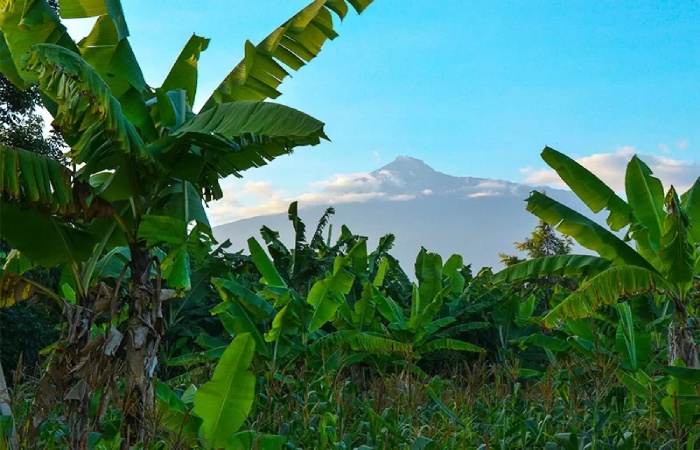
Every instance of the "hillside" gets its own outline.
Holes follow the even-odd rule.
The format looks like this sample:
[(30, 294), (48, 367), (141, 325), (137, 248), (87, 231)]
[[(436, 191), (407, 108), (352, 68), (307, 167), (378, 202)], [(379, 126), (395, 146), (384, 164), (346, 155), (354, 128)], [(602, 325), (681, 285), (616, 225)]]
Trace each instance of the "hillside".
[[(524, 201), (531, 190), (544, 188), (491, 179), (453, 176), (436, 171), (422, 161), (402, 155), (389, 164), (340, 186), (328, 186), (323, 191), (329, 199), (338, 198), (342, 192), (342, 199), (355, 198), (359, 200), (336, 204), (329, 202), (309, 205), (300, 200), (300, 214), (308, 228), (313, 228), (328, 206), (334, 206), (336, 213), (331, 222), (335, 236), (344, 223), (355, 233), (369, 237), (371, 247), (383, 234), (392, 233), (397, 237), (393, 253), (409, 271), (421, 245), (444, 256), (456, 253), (463, 255), (466, 262), (477, 268), (484, 266), (499, 267), (498, 252), (514, 253), (513, 242), (522, 240), (529, 235), (538, 220), (526, 211)], [(259, 237), (259, 230), (262, 224), (279, 231), (284, 242), (291, 242), (294, 237), (286, 213), (245, 219), (216, 227), (213, 232), (220, 241), (230, 239), (235, 250), (246, 248), (246, 240), (251, 236)], [(571, 192), (547, 188), (547, 194), (581, 211), (586, 209)]]

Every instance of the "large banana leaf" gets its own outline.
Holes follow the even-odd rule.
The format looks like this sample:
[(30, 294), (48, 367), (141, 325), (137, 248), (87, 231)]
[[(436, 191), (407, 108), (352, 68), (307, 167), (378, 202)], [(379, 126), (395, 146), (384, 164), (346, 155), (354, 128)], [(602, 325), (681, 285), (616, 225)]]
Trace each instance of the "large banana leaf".
[(158, 204), (153, 213), (173, 217), (187, 224), (194, 222), (200, 225), (200, 229), (211, 236), (211, 227), (201, 199), (201, 195), (191, 183), (186, 181), (180, 181), (172, 184), (159, 194)]
[(616, 348), (618, 352), (623, 354), (623, 362), (633, 370), (638, 370), (641, 363), (648, 360), (651, 353), (652, 345), (651, 333), (639, 333), (634, 328), (634, 320), (631, 308), (628, 302), (617, 304), (620, 317), (620, 319), (617, 325), (616, 338)]
[(200, 424), (200, 419), (189, 414), (189, 409), (180, 397), (163, 382), (157, 380), (155, 384), (155, 393), (157, 409), (160, 415), (161, 424), (175, 434), (182, 433), (186, 436), (196, 437)]
[(251, 257), (257, 269), (263, 277), (265, 283), (272, 286), (277, 286), (286, 287), (287, 285), (262, 247), (255, 238), (252, 237), (248, 239), (248, 244)]
[[(294, 147), (319, 144), (321, 138), (326, 138), (323, 129), (323, 123), (299, 111), (282, 105), (260, 102), (240, 102), (215, 106), (186, 123), (175, 133), (165, 138), (158, 144), (168, 149), (161, 157), (161, 162), (172, 171), (179, 171), (183, 165), (191, 169), (199, 164), (199, 169), (191, 174), (192, 180), (204, 189), (206, 194), (216, 199), (221, 197), (222, 193), (217, 180), (232, 174), (238, 176), (247, 169), (262, 166), (281, 155), (291, 153)], [(193, 156), (192, 146), (197, 147), (202, 156)]]
[(227, 309), (230, 302), (238, 302), (258, 319), (267, 319), (275, 316), (278, 312), (267, 301), (246, 287), (233, 280), (220, 278), (213, 278), (212, 283), (217, 289), (224, 302), (212, 310), (212, 314), (216, 313), (220, 310)]
[(654, 270), (653, 266), (627, 244), (612, 233), (586, 217), (539, 192), (534, 191), (527, 200), (527, 210), (555, 228), (560, 232), (573, 238), (582, 246), (598, 253), (601, 257), (610, 261), (615, 265), (627, 264), (642, 267), (650, 270)]
[(119, 39), (125, 39), (129, 34), (128, 28), (125, 19), (120, 0), (59, 0), (59, 9), (61, 17), (67, 19), (71, 19), (86, 18), (100, 16), (107, 16), (114, 22), (119, 34)]
[(191, 108), (194, 104), (197, 88), (198, 71), (197, 64), (201, 52), (207, 49), (210, 39), (201, 37), (196, 35), (192, 35), (181, 52), (166, 78), (161, 87), (165, 92), (178, 89), (184, 90), (187, 94), (187, 101)]
[(174, 136), (182, 136), (191, 133), (216, 135), (229, 139), (243, 139), (248, 138), (252, 141), (265, 139), (283, 146), (318, 144), (321, 138), (326, 138), (323, 128), (324, 124), (316, 119), (295, 109), (283, 105), (263, 102), (238, 102), (240, 103), (218, 105), (196, 116), (191, 122), (185, 124)]
[(422, 247), (416, 259), (415, 266), (415, 273), (419, 283), (419, 295), (415, 296), (412, 300), (411, 316), (412, 318), (423, 312), (423, 307), (433, 302), (436, 296), (443, 290), (442, 277), (442, 268), (443, 270), (442, 258), (437, 254), (428, 252)]
[(610, 305), (616, 303), (621, 296), (650, 292), (660, 289), (669, 290), (673, 289), (662, 276), (654, 271), (644, 268), (627, 265), (613, 267), (595, 276), (585, 283), (576, 291), (571, 294), (545, 316), (544, 321), (547, 326), (554, 326), (559, 319), (590, 317), (599, 308), (604, 305)]
[(426, 344), (421, 346), (418, 350), (418, 354), (424, 354), (440, 350), (467, 351), (472, 352), (483, 353), (485, 350), (480, 347), (463, 341), (447, 338), (432, 340)]
[(201, 111), (205, 111), (218, 103), (242, 101), (261, 101), (267, 98), (275, 98), (281, 95), (277, 88), (285, 77), (289, 74), (285, 66), (294, 70), (298, 70), (312, 59), (317, 56), (326, 40), (335, 38), (337, 34), (334, 30), (331, 10), (342, 19), (348, 12), (348, 2), (359, 14), (374, 0), (315, 0), (274, 31), (256, 46), (248, 41), (245, 45), (245, 57), (222, 82), (207, 101)]
[(367, 241), (367, 237), (360, 237), (347, 254), (346, 256), (345, 263), (353, 273), (361, 276), (366, 273), (368, 266)]
[[(102, 78), (108, 85), (112, 96), (120, 102), (124, 115), (135, 125), (139, 128), (142, 136), (149, 141), (156, 139), (157, 135), (154, 124), (146, 104), (145, 92), (149, 98), (153, 94), (147, 90), (147, 86), (139, 64), (129, 43), (118, 28), (118, 24), (109, 15), (101, 15), (96, 21), (89, 35), (80, 41), (78, 45), (83, 58)], [(112, 0), (109, 2), (119, 5), (119, 0)], [(122, 19), (124, 14), (119, 14)]]
[(403, 311), (396, 301), (390, 297), (385, 295), (380, 292), (377, 286), (373, 285), (372, 287), (377, 309), (383, 317), (391, 323), (397, 324), (401, 324), (408, 321)]
[(376, 334), (354, 330), (344, 330), (332, 333), (317, 340), (312, 346), (316, 349), (320, 348), (329, 349), (336, 347), (348, 348), (354, 351), (364, 352), (377, 355), (408, 354), (413, 351), (413, 345), (401, 342)]
[(393, 354), (391, 353), (407, 354), (411, 352), (413, 348), (411, 344), (404, 343), (381, 336), (374, 335), (367, 333), (357, 333), (357, 334), (348, 338), (347, 341), (352, 350), (365, 352), (375, 354)]
[(376, 303), (374, 291), (372, 284), (369, 282), (365, 282), (363, 286), (362, 298), (354, 304), (354, 311), (351, 311), (351, 318), (356, 328), (361, 331), (370, 327), (377, 320), (376, 309)]
[(195, 394), (193, 412), (202, 419), (200, 434), (207, 440), (206, 448), (231, 448), (230, 443), (234, 433), (241, 427), (252, 406), (255, 393), (255, 376), (248, 370), (255, 352), (255, 342), (249, 334), (239, 334), (225, 350), (215, 369), (211, 380), (203, 384), (201, 388)]
[(492, 282), (496, 284), (519, 282), (547, 276), (576, 276), (582, 279), (588, 278), (608, 269), (612, 266), (608, 260), (599, 257), (586, 255), (555, 255), (530, 260), (519, 263), (509, 267), (495, 274), (492, 278)]
[(274, 265), (280, 274), (284, 274), (288, 277), (291, 273), (292, 265), (292, 254), (290, 251), (280, 239), (280, 233), (272, 230), (266, 226), (262, 226), (260, 230), (261, 235), (267, 246), (269, 253), (272, 258)]
[(348, 271), (341, 267), (331, 275), (315, 283), (309, 292), (307, 302), (313, 306), (313, 313), (309, 327), (310, 332), (318, 329), (330, 320), (335, 314), (338, 308), (345, 300), (344, 296), (348, 294), (354, 282), (354, 277)]
[(282, 435), (271, 435), (261, 434), (252, 430), (246, 430), (235, 433), (232, 439), (232, 444), (231, 448), (242, 450), (278, 450), (282, 449), (287, 441), (287, 437)]
[(84, 165), (78, 173), (94, 174), (104, 170), (117, 169), (123, 162), (125, 157), (143, 162), (151, 159), (142, 140), (133, 124), (122, 113), (122, 109), (119, 103), (111, 94), (106, 84), (95, 70), (76, 54), (58, 46), (47, 44), (42, 44), (34, 47), (26, 60), (26, 69), (37, 74), (41, 91), (52, 99), (58, 107), (54, 122), (72, 148), (70, 155), (75, 163)]
[(0, 30), (4, 38), (0, 42), (0, 72), (6, 76), (16, 85), (21, 88), (27, 88), (31, 84), (37, 81), (36, 74), (29, 70), (23, 69), (22, 57), (35, 45), (45, 43), (56, 44), (77, 52), (77, 47), (67, 32), (66, 28), (60, 22), (58, 16), (46, 0), (5, 0), (0, 11)]
[(455, 294), (461, 294), (464, 289), (466, 282), (465, 278), (460, 272), (464, 266), (463, 256), (454, 254), (452, 254), (445, 263), (442, 271), (444, 276), (449, 280), (451, 287), (451, 292)]
[(687, 240), (687, 232), (689, 225), (689, 220), (681, 206), (680, 200), (672, 186), (666, 198), (666, 205), (667, 215), (663, 225), (665, 230), (661, 240), (660, 258), (665, 268), (664, 273), (667, 281), (675, 285), (682, 298), (687, 290), (692, 286), (694, 274), (695, 256), (694, 246)]
[(187, 234), (187, 223), (177, 218), (169, 216), (150, 214), (145, 214), (139, 224), (138, 233), (138, 239), (146, 241), (146, 245), (152, 247), (164, 243), (174, 246), (180, 246), (186, 244)]
[(288, 217), (292, 224), (295, 233), (294, 242), (294, 249), (291, 255), (292, 264), (290, 270), (292, 279), (301, 274), (306, 257), (308, 253), (305, 249), (306, 243), (306, 226), (298, 215), (298, 202), (295, 201), (290, 204), (288, 210)]
[(681, 196), (682, 205), (688, 217), (689, 225), (688, 233), (696, 245), (700, 245), (700, 176), (688, 191)]
[(72, 181), (72, 174), (68, 169), (58, 162), (50, 158), (28, 151), (0, 146), (0, 194), (8, 200), (33, 203), (52, 213), (66, 214), (74, 211)]
[(607, 220), (608, 225), (615, 231), (619, 230), (630, 223), (632, 210), (628, 204), (623, 200), (608, 186), (595, 175), (569, 157), (549, 147), (545, 147), (541, 155), (547, 164), (554, 169), (561, 178), (590, 209), (593, 213), (597, 213), (606, 208), (610, 213)]
[[(218, 314), (224, 326), (230, 335), (234, 336), (244, 333), (249, 333), (255, 341), (256, 345), (256, 349), (258, 353), (267, 358), (271, 357), (264, 335), (260, 329), (260, 320), (237, 303), (233, 302), (228, 305), (227, 310)], [(215, 314), (214, 309), (211, 314)]]
[(92, 255), (94, 245), (99, 242), (99, 237), (78, 228), (65, 225), (61, 220), (33, 208), (25, 208), (14, 202), (7, 202), (0, 200), (0, 235), (8, 242), (11, 247), (20, 251), (36, 265), (51, 267), (70, 261), (79, 262), (88, 260)]
[(657, 178), (653, 177), (651, 169), (635, 155), (627, 166), (625, 178), (625, 186), (628, 203), (633, 209), (635, 218), (639, 221), (642, 226), (649, 230), (649, 237), (652, 248), (658, 248), (663, 228), (664, 210), (663, 212), (664, 198), (664, 193), (662, 184)]
[(537, 333), (528, 336), (525, 338), (518, 341), (520, 348), (524, 349), (533, 346), (539, 347), (554, 353), (566, 352), (571, 348), (571, 344), (568, 341), (542, 334)]

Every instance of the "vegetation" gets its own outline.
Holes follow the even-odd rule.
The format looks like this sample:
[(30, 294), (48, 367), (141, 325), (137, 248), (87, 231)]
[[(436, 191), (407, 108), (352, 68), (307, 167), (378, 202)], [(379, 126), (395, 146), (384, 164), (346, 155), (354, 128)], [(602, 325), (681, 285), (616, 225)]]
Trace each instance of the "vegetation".
[[(0, 210), (3, 239), (0, 292), (3, 323), (2, 360), (13, 372), (0, 370), (0, 448), (150, 449), (205, 448), (244, 449), (317, 448), (367, 449), (516, 448), (577, 449), (695, 448), (699, 440), (700, 368), (696, 340), (700, 255), (700, 178), (686, 194), (665, 190), (646, 165), (635, 156), (627, 166), (625, 200), (575, 161), (548, 147), (541, 156), (595, 214), (607, 209), (607, 228), (536, 191), (531, 194), (526, 208), (541, 220), (531, 236), (515, 246), (528, 258), (502, 256), (507, 268), (495, 274), (488, 267), (475, 273), (459, 254), (446, 258), (422, 248), (409, 275), (391, 254), (395, 236), (385, 235), (374, 248), (346, 227), (335, 237), (328, 224), (335, 211), (328, 209), (310, 235), (293, 202), (287, 211), (295, 238), (288, 246), (267, 226), (248, 240), (248, 252), (232, 254), (214, 241), (203, 203), (223, 196), (218, 179), (263, 165), (299, 146), (317, 144), (325, 136), (322, 122), (290, 108), (263, 100), (277, 97), (281, 79), (315, 57), (326, 40), (334, 37), (333, 16), (343, 18), (351, 7), (360, 14), (372, 0), (314, 0), (257, 46), (246, 42), (245, 56), (198, 111), (194, 113), (198, 59), (209, 40), (192, 36), (159, 89), (146, 85), (130, 46), (119, 1), (62, 0), (58, 11), (45, 0), (9, 1), (0, 15), (1, 73), (21, 91), (3, 83), (4, 125), (0, 153)], [(77, 44), (70, 39), (60, 18), (98, 17), (92, 32)], [(34, 108), (42, 101), (63, 141), (44, 139)], [(42, 319), (47, 345), (33, 355), (39, 337), (35, 323), (10, 319), (26, 313)], [(571, 254), (572, 239), (599, 256)], [(16, 337), (35, 336), (32, 343)]]

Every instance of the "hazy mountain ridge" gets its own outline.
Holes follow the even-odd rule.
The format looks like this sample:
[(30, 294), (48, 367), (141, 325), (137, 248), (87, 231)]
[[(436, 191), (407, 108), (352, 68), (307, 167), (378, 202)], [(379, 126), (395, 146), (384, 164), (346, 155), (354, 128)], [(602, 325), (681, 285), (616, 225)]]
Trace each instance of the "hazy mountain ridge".
[[(312, 234), (318, 220), (328, 206), (334, 206), (336, 213), (331, 221), (334, 239), (338, 234), (342, 224), (347, 225), (352, 232), (369, 237), (370, 248), (376, 245), (378, 238), (388, 233), (396, 234), (396, 245), (393, 252), (407, 271), (412, 271), (414, 260), (421, 246), (440, 254), (445, 258), (454, 253), (463, 255), (466, 263), (470, 263), (477, 269), (483, 266), (500, 267), (498, 253), (514, 253), (513, 243), (528, 237), (537, 222), (537, 218), (525, 210), (525, 200), (531, 191), (545, 189), (501, 180), (470, 177), (457, 177), (436, 171), (422, 161), (406, 156), (402, 156), (378, 170), (326, 186), (321, 192), (327, 193), (329, 198), (337, 198), (339, 194), (356, 194), (359, 200), (335, 204), (299, 204), (300, 214), (307, 225), (307, 233)], [(251, 236), (260, 237), (259, 229), (263, 225), (280, 232), (282, 239), (291, 245), (294, 234), (286, 213), (244, 219), (217, 227), (213, 230), (218, 240), (231, 239), (233, 251), (247, 247), (246, 240)], [(569, 191), (547, 188), (548, 195), (578, 210), (585, 211), (581, 202)]]

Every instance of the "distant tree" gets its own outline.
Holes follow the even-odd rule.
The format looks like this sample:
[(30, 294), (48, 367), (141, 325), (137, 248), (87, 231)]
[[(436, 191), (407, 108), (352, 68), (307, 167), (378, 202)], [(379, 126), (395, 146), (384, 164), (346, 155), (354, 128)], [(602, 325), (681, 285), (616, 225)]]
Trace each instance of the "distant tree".
[(528, 258), (521, 258), (515, 255), (508, 255), (503, 253), (499, 253), (501, 263), (508, 267), (528, 259), (532, 259), (550, 256), (570, 254), (572, 247), (572, 238), (559, 234), (553, 227), (542, 220), (540, 220), (529, 238), (527, 238), (522, 242), (515, 242), (514, 245), (518, 251), (525, 252)]
[[(63, 160), (63, 153), (62, 149), (67, 148), (61, 136), (52, 128), (48, 134), (45, 134), (46, 125), (38, 109), (42, 104), (39, 90), (35, 84), (25, 90), (18, 89), (4, 74), (0, 73), (0, 146), (19, 148), (58, 160)], [(53, 10), (58, 11), (58, 4), (56, 0), (49, 0), (48, 4)]]
[(4, 75), (0, 74), (0, 145), (8, 147), (20, 148), (58, 160), (62, 160), (64, 144), (60, 136), (52, 130), (47, 136), (44, 132), (45, 124), (37, 109), (41, 102), (38, 90), (35, 86), (25, 91), (18, 90)]
[[(64, 144), (59, 134), (52, 130), (47, 135), (45, 131), (46, 125), (38, 109), (42, 103), (36, 86), (24, 91), (15, 87), (4, 75), (0, 74), (0, 146), (16, 147), (62, 161)], [(0, 339), (6, 339), (15, 345), (4, 347), (0, 352), (0, 361), (7, 370), (10, 381), (14, 378), (14, 371), (21, 357), (26, 368), (33, 369), (38, 361), (39, 351), (57, 339), (58, 334), (54, 327), (58, 321), (58, 315), (53, 313), (51, 305), (40, 304), (18, 304), (8, 309), (0, 309)], [(35, 268), (26, 275), (49, 286), (57, 284), (58, 273), (42, 268)], [(11, 249), (0, 233), (0, 253), (8, 253)]]

